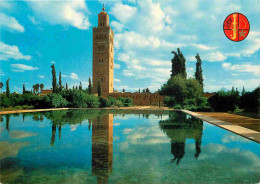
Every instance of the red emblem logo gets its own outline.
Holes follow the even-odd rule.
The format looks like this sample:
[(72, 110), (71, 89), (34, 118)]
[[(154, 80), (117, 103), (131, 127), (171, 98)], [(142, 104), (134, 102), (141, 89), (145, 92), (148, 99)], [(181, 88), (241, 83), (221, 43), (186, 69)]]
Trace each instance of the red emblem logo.
[(250, 25), (248, 19), (243, 14), (239, 13), (233, 13), (229, 15), (228, 15), (225, 20), (223, 24), (223, 29), (226, 36), (232, 41), (238, 42), (243, 40), (248, 36), (250, 29)]

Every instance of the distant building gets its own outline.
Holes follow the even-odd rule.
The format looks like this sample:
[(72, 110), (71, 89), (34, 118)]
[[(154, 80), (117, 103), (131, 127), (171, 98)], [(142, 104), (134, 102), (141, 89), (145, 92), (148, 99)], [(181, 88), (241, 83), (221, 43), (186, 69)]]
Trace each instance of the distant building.
[(38, 96), (45, 96), (54, 92), (53, 91), (52, 89), (45, 89), (40, 91), (42, 92), (38, 94), (40, 95)]
[(101, 85), (102, 92), (102, 96), (111, 96), (115, 98), (124, 97), (129, 97), (133, 99), (134, 105), (163, 105), (163, 98), (158, 92), (154, 93), (150, 93), (148, 92), (144, 93), (118, 92), (113, 92), (113, 88), (114, 88), (113, 84), (114, 64), (114, 56), (113, 39), (114, 35), (113, 31), (109, 25), (109, 17), (103, 6), (102, 12), (98, 13), (98, 26), (93, 28), (93, 79), (92, 77), (93, 83), (93, 92), (95, 95), (98, 91), (98, 81), (100, 81)]

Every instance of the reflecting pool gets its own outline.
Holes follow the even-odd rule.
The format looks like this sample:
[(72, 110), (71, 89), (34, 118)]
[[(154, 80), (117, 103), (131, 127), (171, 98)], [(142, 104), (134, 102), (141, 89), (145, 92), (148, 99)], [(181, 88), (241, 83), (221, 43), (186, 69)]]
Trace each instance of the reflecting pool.
[(26, 113), (0, 116), (0, 179), (1, 183), (24, 183), (28, 184), (47, 183), (66, 183), (70, 184), (85, 183), (185, 183), (258, 183), (260, 178), (260, 144), (254, 142), (181, 112), (155, 111), (85, 110), (63, 110), (61, 111), (50, 111), (38, 113)]

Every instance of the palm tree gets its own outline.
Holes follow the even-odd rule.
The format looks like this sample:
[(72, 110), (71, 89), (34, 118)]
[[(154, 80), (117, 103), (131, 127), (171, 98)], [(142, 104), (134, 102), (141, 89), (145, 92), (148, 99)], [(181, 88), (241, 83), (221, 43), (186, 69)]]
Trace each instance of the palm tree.
[(44, 84), (40, 84), (40, 85), (41, 93), (44, 87)]
[(38, 93), (40, 85), (37, 83), (36, 86), (36, 92)]
[(36, 85), (33, 85), (32, 87), (33, 89), (34, 95), (36, 91)]
[(5, 85), (1, 82), (0, 81), (0, 86), (1, 92), (2, 94), (2, 87)]

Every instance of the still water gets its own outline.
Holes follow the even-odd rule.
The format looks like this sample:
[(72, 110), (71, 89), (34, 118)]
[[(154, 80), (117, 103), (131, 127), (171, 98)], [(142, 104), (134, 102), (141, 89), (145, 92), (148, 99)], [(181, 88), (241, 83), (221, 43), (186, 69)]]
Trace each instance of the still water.
[(260, 144), (251, 141), (181, 112), (118, 111), (98, 110), (66, 110), (48, 112), (7, 115), (0, 116), (0, 179), (1, 183), (26, 183), (30, 184), (45, 183), (62, 183), (66, 184), (89, 183), (216, 183), (258, 183), (260, 178)]

